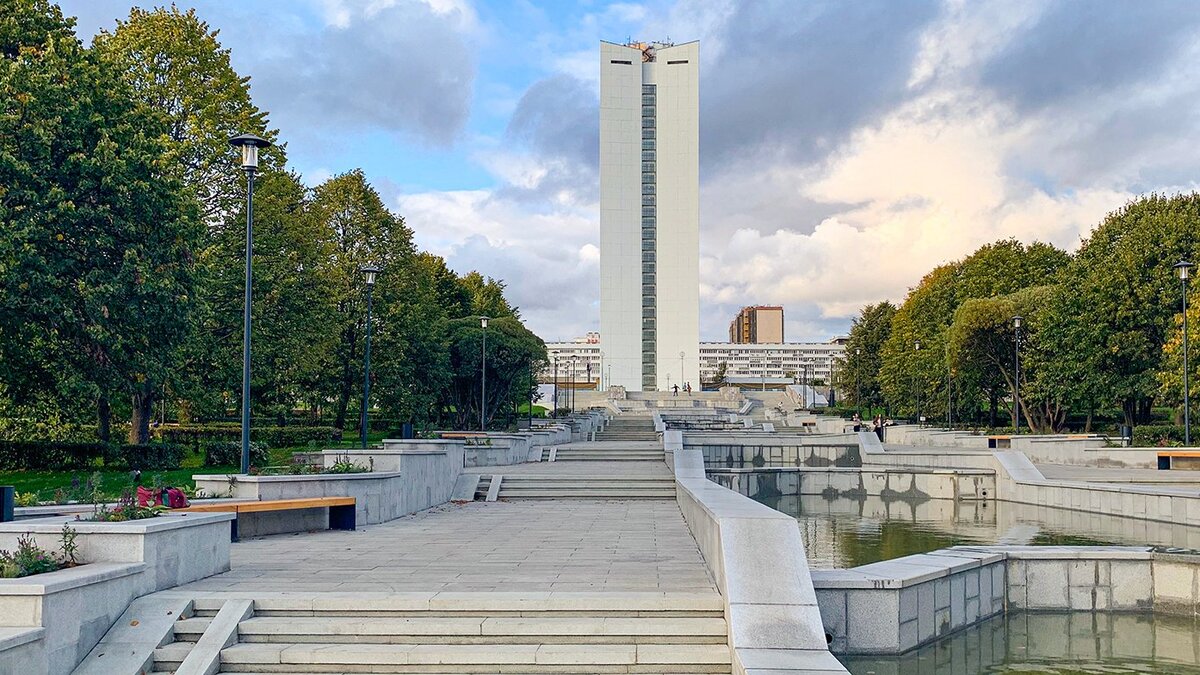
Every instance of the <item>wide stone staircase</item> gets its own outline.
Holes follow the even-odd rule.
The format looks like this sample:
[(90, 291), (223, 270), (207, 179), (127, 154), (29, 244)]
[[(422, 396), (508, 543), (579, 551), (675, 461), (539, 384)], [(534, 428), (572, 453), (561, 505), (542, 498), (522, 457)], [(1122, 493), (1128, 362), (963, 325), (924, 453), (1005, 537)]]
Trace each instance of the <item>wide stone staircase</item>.
[[(475, 494), (477, 500), (514, 499), (674, 499), (676, 493), (675, 482), (672, 476), (650, 475), (526, 474), (512, 473), (508, 474), (481, 475)], [(499, 481), (498, 492), (492, 494), (493, 483)]]
[(622, 415), (612, 418), (605, 427), (595, 435), (595, 441), (657, 441), (658, 437), (651, 417), (643, 415)]
[(197, 597), (190, 614), (175, 622), (171, 639), (153, 652), (153, 672), (166, 673), (177, 671), (200, 642), (223, 644), (219, 652), (219, 673), (276, 673), (731, 673), (724, 608), (719, 594), (630, 592), (626, 593), (466, 593), (319, 596), (283, 594), (255, 599), (250, 615), (237, 622), (235, 629), (215, 627), (214, 616), (227, 599)]

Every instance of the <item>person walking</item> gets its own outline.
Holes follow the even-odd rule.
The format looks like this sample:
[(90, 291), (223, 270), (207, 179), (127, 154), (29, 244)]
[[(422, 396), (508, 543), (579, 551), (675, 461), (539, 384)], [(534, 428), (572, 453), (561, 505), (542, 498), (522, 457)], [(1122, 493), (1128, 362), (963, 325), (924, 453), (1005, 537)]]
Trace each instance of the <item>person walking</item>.
[(677, 384), (673, 384), (675, 385), (672, 385), (673, 392), (673, 396), (677, 397), (678, 395), (679, 389), (679, 385)]

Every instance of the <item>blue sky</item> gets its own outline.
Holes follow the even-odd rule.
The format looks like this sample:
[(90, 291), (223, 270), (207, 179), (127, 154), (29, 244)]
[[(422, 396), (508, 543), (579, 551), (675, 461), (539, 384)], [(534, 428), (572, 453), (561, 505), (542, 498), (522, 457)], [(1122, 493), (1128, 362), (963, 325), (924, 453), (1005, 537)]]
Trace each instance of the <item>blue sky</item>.
[[(437, 0), (182, 0), (218, 30), (238, 72), (251, 77), (252, 94), (287, 141), (291, 165), (311, 184), (360, 166), (392, 207), (414, 228), (419, 245), (447, 258), (453, 268), (503, 278), (531, 327), (546, 339), (567, 338), (598, 328), (597, 45), (600, 40), (661, 39), (701, 41), (701, 332), (704, 340), (722, 339), (729, 320), (742, 304), (784, 304), (789, 339), (823, 339), (844, 331), (861, 305), (902, 296), (930, 268), (1002, 237), (1047, 241), (1071, 250), (1105, 214), (1144, 192), (1195, 190), (1200, 161), (1200, 14), (1188, 0), (1120, 2), (1005, 0), (755, 0), (662, 0), (648, 3)], [(84, 40), (128, 14), (130, 0), (62, 0)]]

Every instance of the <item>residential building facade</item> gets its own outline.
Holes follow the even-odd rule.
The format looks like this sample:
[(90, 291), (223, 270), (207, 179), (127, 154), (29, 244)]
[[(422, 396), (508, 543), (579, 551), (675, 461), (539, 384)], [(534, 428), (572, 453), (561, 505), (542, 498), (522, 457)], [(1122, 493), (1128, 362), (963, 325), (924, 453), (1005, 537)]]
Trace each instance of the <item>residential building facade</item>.
[(766, 343), (779, 344), (785, 342), (784, 327), (784, 312), (782, 306), (748, 306), (741, 309), (730, 324), (729, 333), (729, 342), (739, 344), (753, 344)]

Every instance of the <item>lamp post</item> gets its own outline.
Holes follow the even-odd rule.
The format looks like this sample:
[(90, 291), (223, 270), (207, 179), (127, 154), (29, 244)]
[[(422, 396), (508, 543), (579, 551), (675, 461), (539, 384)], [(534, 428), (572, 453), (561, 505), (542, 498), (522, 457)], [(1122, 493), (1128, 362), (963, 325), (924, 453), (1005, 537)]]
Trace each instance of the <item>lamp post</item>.
[(534, 363), (532, 359), (528, 363), (529, 373), (529, 380), (528, 385), (529, 389), (528, 400), (528, 429), (532, 431), (532, 408), (534, 404), (534, 400), (536, 395), (536, 391), (534, 387)]
[(554, 380), (553, 393), (553, 401), (552, 405), (551, 416), (556, 418), (559, 405), (558, 370), (558, 356), (556, 353), (553, 359), (553, 376)]
[[(920, 390), (916, 384), (917, 378), (915, 372), (917, 368), (916, 364), (914, 364), (914, 371), (912, 376), (913, 380), (913, 386), (915, 401), (916, 415), (918, 426), (922, 426), (920, 410), (921, 404)], [(919, 340), (914, 342), (914, 352), (919, 352), (921, 348), (921, 344)]]
[(606, 374), (604, 360), (604, 353), (602, 349), (599, 353), (599, 359), (600, 357), (599, 365), (600, 371), (599, 375), (600, 379), (600, 390), (605, 391)]
[(271, 142), (263, 138), (250, 134), (240, 134), (229, 139), (229, 144), (241, 150), (241, 166), (247, 177), (247, 208), (243, 332), (243, 375), (242, 390), (241, 473), (245, 474), (249, 472), (250, 455), (250, 407), (249, 402), (250, 384), (251, 333), (252, 265), (253, 239), (253, 202), (254, 180), (258, 165), (258, 149), (271, 147)]
[(685, 381), (684, 365), (685, 352), (681, 350), (679, 353), (681, 365), (681, 371), (680, 382), (682, 385)]
[(361, 445), (364, 450), (368, 447), (368, 433), (370, 382), (370, 361), (372, 298), (372, 293), (379, 270), (376, 266), (368, 265), (360, 268), (364, 275), (367, 289), (367, 303), (365, 337), (364, 364), (364, 385), (361, 424)]
[(856, 393), (855, 402), (858, 409), (860, 422), (863, 418), (861, 400), (860, 374), (861, 366), (861, 349), (857, 348), (855, 350), (855, 377)]
[(481, 315), (480, 320), (483, 335), (482, 346), (481, 377), (481, 395), (480, 428), (481, 431), (486, 431), (485, 419), (486, 417), (486, 339), (489, 317)]
[(1020, 434), (1021, 397), (1020, 394), (1020, 364), (1019, 360), (1020, 332), (1023, 322), (1023, 318), (1017, 315), (1012, 318), (1012, 322), (1014, 327), (1014, 402), (1015, 406), (1014, 429), (1014, 434)]
[(570, 410), (572, 414), (575, 412), (575, 395), (577, 371), (578, 355), (572, 355), (570, 358), (571, 365), (570, 370), (570, 379), (571, 383), (570, 392)]
[(1181, 281), (1183, 320), (1183, 377), (1184, 399), (1185, 443), (1185, 447), (1190, 447), (1190, 385), (1188, 365), (1188, 328), (1187, 305), (1187, 282), (1193, 264), (1185, 260), (1181, 260), (1173, 266)]

